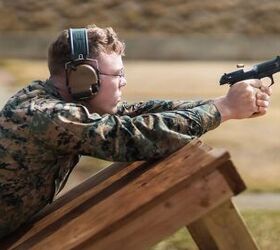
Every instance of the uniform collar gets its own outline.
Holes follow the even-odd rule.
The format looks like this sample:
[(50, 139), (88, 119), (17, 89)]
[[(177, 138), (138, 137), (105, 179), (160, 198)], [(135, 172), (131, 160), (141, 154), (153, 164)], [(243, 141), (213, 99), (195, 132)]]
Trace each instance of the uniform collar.
[(63, 98), (60, 94), (57, 88), (52, 80), (48, 79), (44, 82), (42, 82), (42, 84), (48, 93), (57, 98), (63, 100)]

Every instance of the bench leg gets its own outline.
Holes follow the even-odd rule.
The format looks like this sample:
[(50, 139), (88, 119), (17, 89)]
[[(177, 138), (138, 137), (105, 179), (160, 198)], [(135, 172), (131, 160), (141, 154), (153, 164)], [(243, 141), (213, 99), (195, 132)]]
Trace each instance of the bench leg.
[(232, 202), (229, 200), (227, 201), (211, 211), (201, 218), (187, 226), (188, 229), (193, 238), (200, 250), (254, 250), (259, 249), (256, 244), (243, 221), (238, 211)]

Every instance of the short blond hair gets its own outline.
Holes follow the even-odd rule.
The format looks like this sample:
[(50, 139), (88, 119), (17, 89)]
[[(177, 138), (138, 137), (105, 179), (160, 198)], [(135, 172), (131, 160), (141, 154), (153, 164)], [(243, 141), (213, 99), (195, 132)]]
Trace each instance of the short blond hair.
[[(111, 27), (103, 28), (98, 27), (95, 25), (88, 25), (86, 28), (87, 30), (89, 46), (89, 54), (90, 58), (97, 58), (101, 52), (109, 53), (114, 52), (121, 55), (124, 55), (125, 46), (124, 42), (120, 41), (115, 31)], [(49, 70), (51, 75), (55, 75), (60, 74), (64, 70), (65, 64), (71, 60), (71, 56), (70, 47), (68, 40), (68, 30), (63, 30), (58, 37), (54, 42), (50, 44), (48, 51), (48, 64)]]

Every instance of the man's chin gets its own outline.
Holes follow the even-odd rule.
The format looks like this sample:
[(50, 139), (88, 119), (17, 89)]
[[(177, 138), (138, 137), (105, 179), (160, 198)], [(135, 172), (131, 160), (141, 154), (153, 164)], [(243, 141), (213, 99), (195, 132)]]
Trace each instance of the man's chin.
[(113, 115), (117, 113), (117, 107), (114, 107), (105, 111), (105, 109), (103, 114), (109, 114)]
[(116, 106), (112, 109), (112, 113), (110, 114), (116, 114), (118, 109), (117, 110), (117, 106)]

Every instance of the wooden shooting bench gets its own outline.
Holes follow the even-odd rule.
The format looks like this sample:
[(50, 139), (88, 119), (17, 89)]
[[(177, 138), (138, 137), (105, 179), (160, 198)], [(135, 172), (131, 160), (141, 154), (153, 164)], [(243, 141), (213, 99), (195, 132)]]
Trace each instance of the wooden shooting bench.
[(227, 151), (211, 148), (197, 139), (186, 146), (165, 158), (155, 161), (147, 162), (141, 161), (123, 164), (114, 164), (91, 177), (59, 198), (44, 210), (31, 222), (0, 242), (0, 249), (34, 249), (39, 250), (62, 249), (127, 250), (133, 250), (148, 249), (182, 227), (186, 226), (197, 245), (199, 249), (249, 250), (258, 249), (253, 239), (248, 231), (231, 199), (235, 195), (246, 189), (244, 184), (231, 161)]

